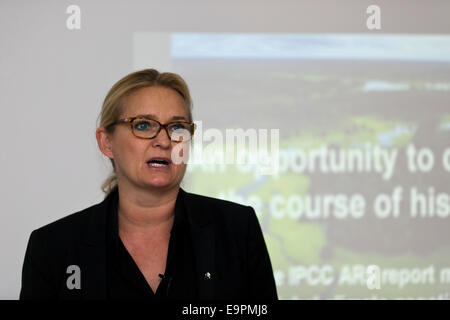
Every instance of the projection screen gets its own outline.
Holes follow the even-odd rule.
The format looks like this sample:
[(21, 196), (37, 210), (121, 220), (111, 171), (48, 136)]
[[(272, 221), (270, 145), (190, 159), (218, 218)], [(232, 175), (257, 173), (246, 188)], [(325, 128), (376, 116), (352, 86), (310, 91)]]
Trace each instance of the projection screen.
[[(193, 157), (182, 185), (186, 191), (251, 205), (257, 213), (271, 259), (280, 299), (449, 299), (450, 289), (450, 37), (450, 26), (445, 14), (450, 8), (446, 1), (338, 1), (253, 1), (135, 2), (77, 1), (81, 16), (81, 29), (70, 29), (67, 25), (69, 3), (3, 1), (0, 5), (1, 61), (0, 89), (4, 120), (0, 130), (3, 150), (1, 155), (3, 218), (0, 246), (2, 253), (0, 299), (17, 299), (20, 288), (21, 269), (28, 237), (32, 230), (103, 200), (100, 184), (112, 168), (97, 148), (94, 134), (102, 100), (114, 82), (132, 71), (149, 68), (180, 73), (186, 80), (193, 95), (195, 120), (198, 128), (193, 144)], [(230, 151), (227, 146), (240, 129), (246, 140), (232, 151), (244, 154), (244, 161), (227, 163), (223, 160)], [(257, 153), (264, 144), (271, 158), (269, 167), (249, 160), (255, 152), (249, 143), (257, 140)], [(379, 29), (368, 29), (369, 5), (377, 5), (381, 12)], [(209, 162), (203, 158), (209, 151), (215, 158)]]

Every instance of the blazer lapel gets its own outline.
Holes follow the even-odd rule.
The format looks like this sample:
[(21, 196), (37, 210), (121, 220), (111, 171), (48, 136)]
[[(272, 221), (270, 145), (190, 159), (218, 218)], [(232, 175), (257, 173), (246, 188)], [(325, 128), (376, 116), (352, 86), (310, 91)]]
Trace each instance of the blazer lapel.
[(106, 299), (106, 278), (105, 247), (95, 246), (85, 246), (82, 250), (81, 254), (82, 263), (81, 276), (83, 280), (81, 289), (83, 294), (83, 298), (87, 300), (101, 300)]
[(89, 300), (97, 300), (106, 299), (106, 226), (108, 210), (112, 201), (116, 201), (117, 189), (109, 194), (106, 199), (97, 206), (94, 210), (88, 213), (88, 217), (86, 229), (80, 250), (81, 264), (81, 289), (83, 298)]
[(214, 287), (213, 288), (215, 274), (214, 265), (214, 238), (212, 225), (201, 227), (194, 225), (191, 226), (194, 252), (196, 262), (197, 280), (199, 296), (199, 300), (210, 300), (214, 297), (213, 293)]
[(180, 188), (179, 192), (183, 192), (184, 203), (188, 217), (191, 232), (192, 242), (196, 264), (197, 279), (199, 298), (201, 300), (209, 300), (214, 299), (214, 289), (215, 277), (214, 260), (215, 252), (214, 231), (210, 216), (204, 207), (201, 207), (199, 203), (191, 195)]

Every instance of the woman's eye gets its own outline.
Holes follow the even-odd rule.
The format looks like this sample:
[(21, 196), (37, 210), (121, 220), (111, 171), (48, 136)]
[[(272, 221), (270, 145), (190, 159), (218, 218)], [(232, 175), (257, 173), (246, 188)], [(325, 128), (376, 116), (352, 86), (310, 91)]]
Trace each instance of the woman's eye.
[(172, 132), (173, 131), (174, 131), (182, 129), (186, 129), (186, 126), (184, 124), (180, 123), (174, 123), (176, 124), (172, 124), (170, 128)]
[(134, 127), (138, 130), (141, 131), (149, 130), (150, 126), (151, 125), (147, 122), (145, 121), (141, 121), (137, 123), (136, 123)]

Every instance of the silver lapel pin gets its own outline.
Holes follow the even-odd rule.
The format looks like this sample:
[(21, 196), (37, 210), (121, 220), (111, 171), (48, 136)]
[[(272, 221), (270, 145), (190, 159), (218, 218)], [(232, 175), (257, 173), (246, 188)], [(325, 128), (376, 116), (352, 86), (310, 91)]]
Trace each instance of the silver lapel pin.
[(205, 275), (204, 274), (206, 280), (210, 280), (211, 278), (211, 274), (208, 272), (206, 272)]

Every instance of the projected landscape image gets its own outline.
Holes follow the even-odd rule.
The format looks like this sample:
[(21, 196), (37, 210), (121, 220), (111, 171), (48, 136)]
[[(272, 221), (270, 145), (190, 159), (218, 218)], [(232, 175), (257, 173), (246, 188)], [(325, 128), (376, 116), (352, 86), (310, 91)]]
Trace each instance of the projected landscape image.
[[(450, 221), (449, 170), (446, 166), (450, 138), (450, 37), (411, 35), (404, 36), (336, 35), (168, 34), (171, 40), (171, 69), (187, 78), (194, 100), (194, 119), (202, 122), (203, 128), (280, 129), (280, 165), (278, 175), (258, 175), (255, 170), (233, 165), (190, 165), (184, 187), (187, 191), (252, 205), (257, 212), (272, 261), (280, 299), (317, 299), (450, 298)], [(374, 283), (368, 268), (374, 264), (379, 272)]]

